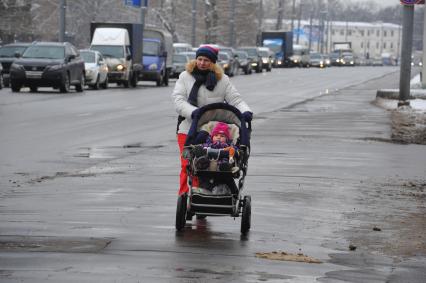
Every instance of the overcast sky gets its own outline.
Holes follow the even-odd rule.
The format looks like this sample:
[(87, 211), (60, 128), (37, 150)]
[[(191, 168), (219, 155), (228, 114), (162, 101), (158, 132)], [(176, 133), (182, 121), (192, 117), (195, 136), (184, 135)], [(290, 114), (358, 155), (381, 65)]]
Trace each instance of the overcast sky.
[(389, 6), (399, 5), (400, 4), (400, 0), (350, 0), (353, 2), (373, 2), (380, 6), (384, 7)]

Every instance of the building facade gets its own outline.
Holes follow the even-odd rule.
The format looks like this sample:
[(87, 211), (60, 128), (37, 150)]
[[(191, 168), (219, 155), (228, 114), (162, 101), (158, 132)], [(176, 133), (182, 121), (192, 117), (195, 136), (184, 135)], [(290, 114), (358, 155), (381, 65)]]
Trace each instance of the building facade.
[[(379, 58), (383, 55), (399, 58), (401, 48), (402, 26), (393, 24), (380, 22), (371, 23), (357, 22), (351, 22), (329, 21), (319, 22), (315, 21), (300, 21), (295, 23), (296, 28), (293, 30), (294, 34), (294, 42), (303, 45), (310, 47), (310, 50), (325, 53), (333, 52), (335, 44), (349, 42), (353, 51), (357, 56), (367, 58)], [(269, 19), (264, 22), (264, 30), (272, 30), (276, 25), (276, 20)], [(288, 20), (284, 20), (282, 25), (284, 30), (290, 30), (291, 22)]]

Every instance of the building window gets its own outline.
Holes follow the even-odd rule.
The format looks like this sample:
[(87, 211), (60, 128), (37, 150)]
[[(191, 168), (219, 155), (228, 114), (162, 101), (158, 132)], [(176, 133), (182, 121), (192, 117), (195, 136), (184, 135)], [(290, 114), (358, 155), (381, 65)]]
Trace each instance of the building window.
[(332, 35), (334, 36), (336, 32), (336, 30), (334, 28), (332, 31)]
[(376, 36), (379, 37), (380, 35), (380, 30), (377, 30), (376, 32)]
[(359, 33), (360, 31), (361, 36), (364, 36), (364, 30), (360, 30)]
[(370, 49), (370, 42), (367, 42), (367, 48)]
[(379, 42), (377, 42), (376, 45), (376, 49), (379, 49)]
[(361, 48), (365, 47), (364, 46), (363, 42), (361, 42), (360, 45)]
[(393, 49), (394, 47), (393, 42), (390, 43), (390, 48)]
[(340, 30), (340, 35), (342, 35), (343, 37), (344, 33), (344, 30), (342, 30), (344, 29)]
[(383, 34), (384, 37), (387, 37), (387, 31), (384, 31)]
[(392, 29), (391, 33), (391, 37), (395, 36), (394, 35), (394, 31)]
[(383, 44), (383, 49), (387, 49), (386, 48), (387, 45), (385, 41)]
[(350, 28), (348, 31), (348, 35), (351, 36), (352, 34), (352, 30)]

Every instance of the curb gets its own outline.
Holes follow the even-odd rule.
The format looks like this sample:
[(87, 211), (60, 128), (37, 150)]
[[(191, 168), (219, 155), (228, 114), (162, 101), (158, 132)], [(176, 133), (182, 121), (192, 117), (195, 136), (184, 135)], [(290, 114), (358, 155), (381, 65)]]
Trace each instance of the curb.
[[(380, 97), (381, 98), (399, 100), (399, 89), (379, 89), (378, 91), (377, 89), (376, 97)], [(426, 99), (426, 90), (420, 89), (410, 89), (410, 94), (409, 99)]]

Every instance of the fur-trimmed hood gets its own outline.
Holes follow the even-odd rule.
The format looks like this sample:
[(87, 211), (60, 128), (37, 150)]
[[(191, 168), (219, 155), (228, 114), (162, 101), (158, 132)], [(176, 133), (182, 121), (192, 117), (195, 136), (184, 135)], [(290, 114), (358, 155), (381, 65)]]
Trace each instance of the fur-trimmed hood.
[[(222, 79), (224, 73), (222, 69), (219, 65), (215, 64), (212, 64), (210, 68), (210, 70), (214, 72), (217, 80), (218, 81)], [(193, 71), (196, 66), (196, 60), (190, 60), (192, 61), (188, 62), (186, 66), (186, 70), (187, 72), (192, 74)]]

